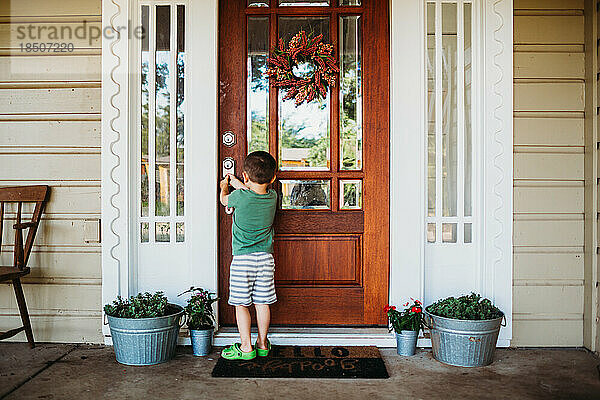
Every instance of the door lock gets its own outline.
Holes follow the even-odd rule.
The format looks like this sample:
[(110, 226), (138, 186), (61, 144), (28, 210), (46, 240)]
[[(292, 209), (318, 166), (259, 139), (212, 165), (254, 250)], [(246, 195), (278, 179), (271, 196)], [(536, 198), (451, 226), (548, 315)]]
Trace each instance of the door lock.
[(225, 146), (230, 147), (234, 146), (236, 144), (236, 140), (235, 135), (232, 131), (225, 131), (222, 136), (222, 142)]

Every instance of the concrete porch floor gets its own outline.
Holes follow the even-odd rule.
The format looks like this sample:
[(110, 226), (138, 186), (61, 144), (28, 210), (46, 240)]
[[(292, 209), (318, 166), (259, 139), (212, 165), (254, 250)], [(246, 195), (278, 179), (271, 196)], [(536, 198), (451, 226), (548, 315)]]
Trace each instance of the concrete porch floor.
[(436, 399), (600, 399), (600, 360), (585, 350), (573, 349), (498, 349), (492, 366), (471, 369), (447, 366), (433, 360), (430, 349), (421, 349), (415, 357), (398, 357), (393, 349), (380, 349), (391, 377), (387, 380), (281, 379), (234, 379), (212, 378), (210, 374), (218, 356), (218, 348), (208, 357), (193, 357), (190, 347), (179, 347), (175, 359), (165, 364), (147, 367), (128, 367), (116, 363), (111, 347), (87, 345), (57, 344), (40, 344), (31, 351), (25, 343), (0, 343), (0, 399), (266, 399), (404, 399), (413, 398)]

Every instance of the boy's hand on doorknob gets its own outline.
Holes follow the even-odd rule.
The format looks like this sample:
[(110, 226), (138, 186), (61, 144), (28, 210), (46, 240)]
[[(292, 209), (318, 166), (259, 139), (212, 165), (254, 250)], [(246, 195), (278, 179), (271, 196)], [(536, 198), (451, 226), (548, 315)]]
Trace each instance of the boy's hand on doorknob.
[(224, 179), (220, 181), (220, 188), (223, 192), (227, 192), (228, 190), (230, 175), (226, 175)]
[(228, 175), (228, 176), (230, 179), (230, 185), (235, 189), (247, 189), (246, 185), (233, 175)]

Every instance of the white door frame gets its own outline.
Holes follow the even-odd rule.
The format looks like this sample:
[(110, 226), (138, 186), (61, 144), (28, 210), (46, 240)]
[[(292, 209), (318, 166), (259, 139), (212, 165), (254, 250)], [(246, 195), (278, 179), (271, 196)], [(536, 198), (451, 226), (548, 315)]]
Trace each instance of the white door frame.
[[(424, 122), (415, 116), (424, 114), (424, 83), (421, 79), (424, 69), (424, 41), (423, 0), (390, 0), (391, 30), (391, 210), (391, 239), (390, 304), (399, 304), (409, 297), (422, 298), (424, 291), (424, 135), (415, 134), (423, 131)], [(485, 139), (483, 156), (483, 206), (485, 243), (482, 250), (483, 294), (493, 299), (507, 315), (508, 327), (502, 330), (498, 345), (508, 346), (512, 335), (512, 94), (512, 0), (481, 0), (483, 4), (483, 86), (482, 123)], [(218, 0), (190, 1), (188, 24), (188, 69), (189, 133), (186, 137), (186, 147), (194, 154), (186, 159), (186, 178), (193, 180), (194, 193), (185, 193), (194, 200), (188, 202), (189, 222), (185, 238), (191, 240), (189, 282), (182, 282), (182, 289), (192, 284), (216, 291), (218, 264), (217, 188), (218, 168), (217, 122), (218, 102)], [(105, 38), (102, 43), (102, 261), (102, 303), (108, 303), (118, 295), (129, 296), (133, 290), (132, 273), (135, 261), (133, 238), (137, 237), (130, 210), (135, 210), (136, 193), (130, 189), (131, 167), (137, 164), (130, 143), (136, 143), (129, 119), (131, 103), (130, 73), (136, 60), (130, 53), (126, 31), (122, 29), (120, 38)], [(281, 333), (274, 338), (277, 343), (330, 344), (375, 344), (381, 346), (393, 346), (395, 342), (390, 334), (363, 333), (358, 329), (355, 334)], [(103, 2), (103, 23), (105, 27), (127, 27), (135, 0), (108, 0)], [(231, 343), (236, 335), (217, 331), (216, 345)], [(109, 327), (103, 326), (106, 343), (111, 343)], [(411, 62), (406, 62), (406, 53), (421, 55)], [(423, 339), (419, 345), (428, 345)]]

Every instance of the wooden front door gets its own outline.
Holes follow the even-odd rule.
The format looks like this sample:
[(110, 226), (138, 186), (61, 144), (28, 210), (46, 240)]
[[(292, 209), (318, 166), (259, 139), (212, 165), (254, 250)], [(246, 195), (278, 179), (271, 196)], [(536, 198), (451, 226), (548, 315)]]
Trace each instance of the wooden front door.
[[(387, 0), (222, 0), (219, 12), (219, 122), (220, 162), (227, 166), (234, 160), (235, 174), (240, 178), (244, 158), (249, 151), (267, 150), (277, 159), (279, 167), (275, 188), (280, 196), (275, 225), (275, 249), (277, 302), (272, 308), (272, 325), (382, 325), (387, 322), (383, 310), (388, 298), (389, 264), (389, 24)], [(340, 70), (338, 82), (325, 98), (296, 106), (293, 100), (283, 100), (284, 91), (271, 86), (265, 74), (269, 53), (280, 37), (287, 43), (300, 30), (313, 35), (323, 34), (324, 42), (332, 44)], [(231, 216), (219, 207), (220, 250), (219, 287), (222, 299), (219, 303), (221, 325), (235, 324), (234, 308), (227, 305), (229, 267), (231, 260)], [(310, 74), (310, 65), (302, 65), (293, 72), (298, 75)]]

